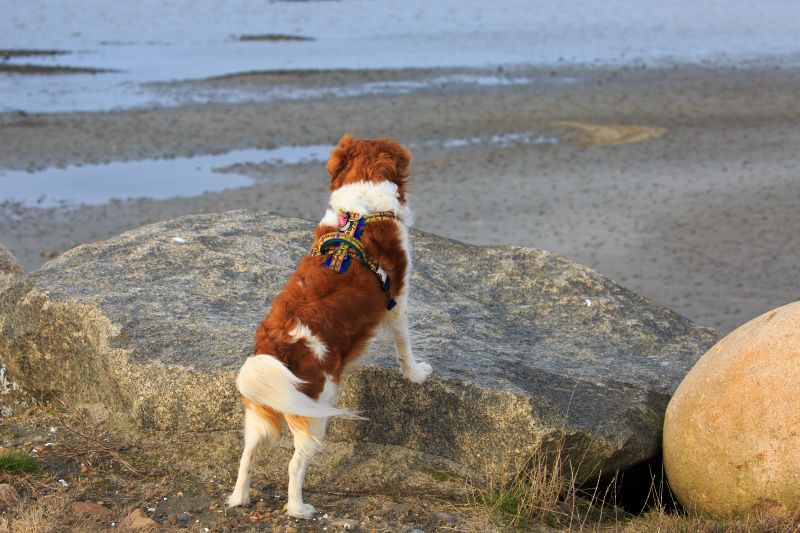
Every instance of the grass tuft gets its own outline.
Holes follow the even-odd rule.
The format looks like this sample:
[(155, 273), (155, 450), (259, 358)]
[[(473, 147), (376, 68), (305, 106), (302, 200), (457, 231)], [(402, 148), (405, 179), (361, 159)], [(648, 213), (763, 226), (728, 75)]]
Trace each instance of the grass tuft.
[(12, 473), (38, 473), (41, 469), (36, 459), (29, 454), (21, 450), (9, 450), (0, 454), (0, 471)]
[(553, 455), (538, 451), (509, 479), (489, 479), (485, 488), (470, 487), (474, 504), (487, 510), (502, 521), (504, 528), (527, 531), (544, 525), (561, 530), (576, 531), (610, 531), (626, 533), (800, 533), (800, 511), (777, 516), (765, 511), (753, 511), (743, 515), (720, 518), (714, 518), (666, 505), (665, 486), (651, 472), (650, 505), (640, 514), (629, 513), (619, 506), (616, 477), (608, 484), (590, 489), (582, 488), (569, 461), (565, 457), (563, 445), (559, 445)]
[(420, 470), (429, 476), (434, 480), (438, 482), (445, 482), (457, 480), (457, 476), (451, 473), (436, 469), (432, 468), (424, 468)]
[(533, 522), (542, 522), (556, 526), (567, 526), (571, 527), (584, 522), (589, 514), (597, 512), (594, 498), (586, 499), (580, 497), (575, 473), (564, 461), (560, 445), (553, 455), (542, 451), (534, 453), (510, 479), (489, 479), (486, 488), (473, 488), (474, 499), (494, 513), (500, 516), (507, 527), (514, 527)]
[(66, 515), (71, 499), (63, 494), (51, 494), (39, 498), (35, 500), (29, 499), (24, 500), (15, 513), (6, 513), (0, 519), (0, 533), (51, 533), (59, 531), (90, 531), (91, 524), (78, 522), (74, 528), (65, 528)]

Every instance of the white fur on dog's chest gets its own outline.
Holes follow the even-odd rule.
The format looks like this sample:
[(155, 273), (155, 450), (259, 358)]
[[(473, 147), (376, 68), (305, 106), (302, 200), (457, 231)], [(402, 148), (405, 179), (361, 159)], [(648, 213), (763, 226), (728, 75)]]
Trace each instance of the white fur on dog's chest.
[(319, 224), (329, 226), (338, 227), (338, 213), (355, 213), (366, 214), (371, 212), (388, 211), (394, 212), (402, 224), (399, 226), (410, 226), (413, 222), (413, 213), (409, 207), (399, 201), (397, 185), (390, 182), (373, 183), (369, 182), (359, 182), (342, 186), (331, 193), (330, 204)]

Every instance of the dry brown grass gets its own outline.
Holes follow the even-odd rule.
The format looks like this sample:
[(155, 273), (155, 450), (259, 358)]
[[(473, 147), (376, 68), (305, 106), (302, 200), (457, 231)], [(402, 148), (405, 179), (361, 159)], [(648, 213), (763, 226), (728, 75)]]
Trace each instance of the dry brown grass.
[(800, 529), (800, 513), (790, 516), (778, 517), (763, 513), (758, 513), (722, 519), (718, 519), (681, 512), (668, 513), (661, 509), (654, 509), (640, 516), (631, 518), (620, 530), (627, 533), (798, 533)]
[(613, 482), (610, 488), (581, 489), (577, 476), (577, 469), (566, 459), (562, 444), (557, 445), (554, 452), (537, 451), (519, 468), (503, 468), (496, 471), (515, 471), (514, 475), (498, 479), (488, 479), (481, 487), (470, 485), (473, 503), (484, 506), (494, 515), (503, 527), (511, 529), (526, 529), (538, 524), (573, 531), (591, 530), (601, 525), (605, 519), (616, 520), (625, 516), (625, 512), (607, 502), (613, 498)]
[(61, 494), (53, 494), (36, 499), (26, 498), (21, 502), (20, 509), (12, 518), (0, 518), (0, 533), (47, 533), (58, 530), (63, 527), (63, 518), (70, 504), (70, 499)]
[[(76, 515), (70, 510), (73, 501), (102, 501), (117, 521), (137, 507), (159, 507), (158, 513), (153, 513), (163, 531), (194, 530), (245, 531), (252, 527), (281, 530), (291, 524), (279, 510), (281, 502), (274, 495), (285, 491), (282, 464), (277, 482), (261, 480), (265, 498), (276, 511), (273, 515), (251, 507), (224, 513), (217, 512), (233, 482), (238, 454), (238, 435), (208, 435), (142, 432), (113, 417), (99, 422), (88, 413), (79, 411), (69, 413), (48, 411), (18, 421), (16, 431), (25, 435), (25, 423), (39, 433), (55, 425), (59, 431), (46, 435), (54, 444), (46, 449), (42, 471), (34, 474), (0, 473), (0, 483), (12, 483), (22, 495), (22, 505), (0, 517), (0, 533), (67, 531), (109, 531), (111, 520), (95, 520)], [(353, 490), (352, 479), (343, 487), (309, 488), (309, 495), (324, 508), (373, 516), (373, 510), (399, 499), (432, 512), (431, 507), (459, 516), (458, 524), (420, 527), (427, 531), (596, 531), (649, 533), (696, 532), (710, 533), (737, 532), (800, 533), (800, 516), (777, 518), (763, 514), (720, 520), (668, 510), (654, 484), (655, 504), (646, 512), (635, 517), (616, 504), (614, 483), (592, 490), (582, 488), (563, 450), (556, 446), (556, 452), (534, 454), (511, 475), (465, 486), (459, 474), (423, 470), (420, 475), (434, 483), (417, 489)], [(383, 532), (407, 529), (403, 515), (394, 522), (371, 522), (369, 526)], [(169, 524), (166, 514), (178, 514), (186, 509), (192, 512), (191, 524)], [(86, 473), (75, 470), (83, 465), (89, 467)], [(58, 481), (63, 477), (69, 483), (67, 488)]]
[(487, 480), (482, 487), (469, 485), (473, 505), (482, 506), (495, 516), (496, 524), (507, 530), (530, 531), (545, 527), (567, 531), (594, 531), (636, 533), (800, 533), (800, 510), (791, 516), (778, 516), (756, 512), (747, 515), (724, 518), (713, 518), (676, 509), (666, 503), (665, 486), (652, 476), (647, 508), (643, 513), (635, 515), (625, 511), (617, 502), (617, 480), (604, 484), (604, 488), (584, 489), (578, 482), (574, 469), (564, 455), (562, 446), (551, 454), (537, 452), (511, 477)]
[[(45, 410), (11, 420), (21, 434), (30, 431), (35, 442), (42, 443), (36, 436), (41, 434), (42, 428), (57, 427), (56, 433), (47, 433), (47, 440), (53, 444), (40, 454), (43, 466), (42, 471), (35, 474), (0, 472), (0, 483), (8, 483), (16, 487), (22, 497), (19, 507), (6, 512), (0, 521), (0, 533), (30, 533), (56, 531), (79, 531), (83, 532), (108, 531), (113, 521), (117, 521), (138, 506), (138, 502), (153, 501), (165, 492), (173, 492), (184, 481), (174, 467), (175, 462), (132, 445), (126, 428), (112, 429), (108, 421), (102, 423), (94, 420), (91, 414), (80, 410), (64, 411)], [(70, 509), (74, 501), (102, 501), (113, 513), (111, 518), (98, 520), (76, 514)]]

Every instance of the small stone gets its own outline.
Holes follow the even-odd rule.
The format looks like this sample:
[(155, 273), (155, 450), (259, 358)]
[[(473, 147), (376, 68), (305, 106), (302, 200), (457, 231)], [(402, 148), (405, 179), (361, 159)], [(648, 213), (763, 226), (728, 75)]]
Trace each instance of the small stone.
[(403, 503), (395, 503), (384, 507), (384, 510), (395, 514), (399, 516), (404, 516), (408, 514), (411, 510), (411, 506)]
[(102, 505), (92, 502), (85, 501), (81, 502), (73, 502), (71, 508), (73, 513), (81, 515), (91, 516), (95, 518), (107, 518), (111, 516), (112, 512)]
[(148, 517), (146, 513), (141, 509), (136, 509), (120, 521), (119, 527), (123, 529), (136, 530), (153, 529), (158, 527), (158, 523), (154, 520)]
[(330, 525), (336, 527), (341, 528), (345, 530), (355, 530), (358, 526), (358, 521), (353, 519), (337, 519), (330, 522)]
[(176, 520), (179, 522), (184, 523), (188, 522), (191, 518), (190, 514), (186, 512), (185, 512), (178, 515), (177, 514)]
[(457, 521), (457, 518), (453, 515), (443, 512), (436, 512), (432, 514), (438, 522), (447, 523), (453, 523)]
[(5, 484), (0, 484), (0, 510), (9, 509), (15, 507), (19, 504), (19, 496), (17, 490), (12, 485), (4, 483)]

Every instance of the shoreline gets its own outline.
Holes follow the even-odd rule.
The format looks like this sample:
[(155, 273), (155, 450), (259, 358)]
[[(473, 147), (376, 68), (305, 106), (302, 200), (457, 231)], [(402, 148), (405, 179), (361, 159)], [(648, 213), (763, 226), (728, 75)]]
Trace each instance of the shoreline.
[[(0, 171), (220, 153), (236, 149), (335, 143), (346, 130), (364, 137), (391, 136), (406, 144), (518, 133), (557, 134), (558, 144), (479, 145), (454, 148), (421, 145), (414, 153), (411, 188), (418, 229), (477, 244), (513, 244), (547, 249), (588, 265), (629, 288), (702, 324), (726, 331), (767, 310), (791, 301), (800, 271), (800, 245), (793, 229), (800, 226), (800, 188), (795, 171), (800, 155), (800, 70), (762, 67), (753, 69), (685, 67), (664, 69), (638, 68), (558, 69), (553, 77), (539, 68), (526, 70), (528, 76), (541, 75), (552, 83), (487, 86), (448, 84), (403, 93), (258, 103), (216, 104), (106, 112), (0, 114)], [(70, 209), (40, 209), (0, 203), (0, 238), (29, 270), (76, 244), (104, 239), (137, 226), (185, 214), (236, 209), (263, 209), (314, 220), (320, 217), (326, 202), (324, 163), (294, 165), (254, 164), (238, 170), (254, 180), (254, 186), (186, 198), (122, 200)], [(599, 144), (563, 122), (603, 127), (616, 136), (619, 125), (664, 129), (662, 136), (617, 144)], [(324, 72), (312, 74), (280, 74), (281, 82), (310, 87), (363, 80), (381, 81), (396, 74)], [(276, 84), (275, 74), (169, 84), (192, 92), (202, 84), (256, 90)], [(421, 78), (449, 74), (453, 69), (424, 70)]]

